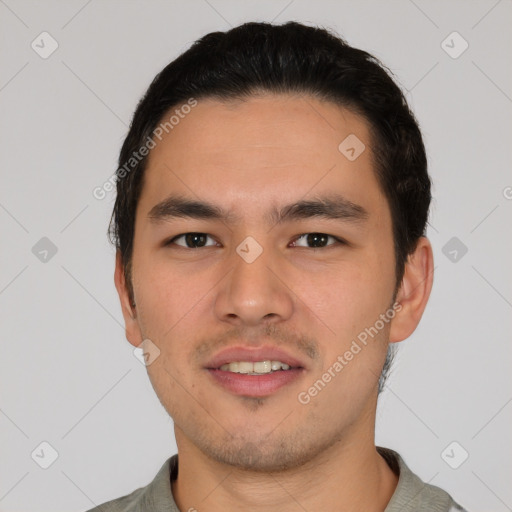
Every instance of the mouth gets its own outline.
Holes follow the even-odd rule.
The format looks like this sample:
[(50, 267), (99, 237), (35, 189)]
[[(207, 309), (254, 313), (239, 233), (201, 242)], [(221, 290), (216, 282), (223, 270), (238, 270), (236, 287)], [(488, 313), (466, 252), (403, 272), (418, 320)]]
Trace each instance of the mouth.
[(287, 364), (280, 361), (266, 360), (254, 362), (246, 361), (236, 361), (223, 364), (218, 370), (234, 373), (252, 375), (262, 375), (272, 373), (278, 371), (288, 371), (292, 368)]
[(224, 350), (207, 363), (205, 367), (215, 384), (235, 395), (253, 397), (261, 397), (268, 396), (297, 380), (306, 371), (305, 364), (298, 359), (277, 348), (269, 347), (262, 347), (250, 349), (242, 347), (237, 347)]

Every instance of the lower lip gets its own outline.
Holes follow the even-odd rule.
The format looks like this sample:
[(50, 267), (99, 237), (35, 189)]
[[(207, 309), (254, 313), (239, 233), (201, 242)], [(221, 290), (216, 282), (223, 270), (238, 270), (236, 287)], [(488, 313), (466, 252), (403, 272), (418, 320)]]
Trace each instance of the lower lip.
[(267, 396), (298, 379), (305, 369), (302, 368), (295, 368), (287, 370), (258, 375), (252, 375), (230, 372), (217, 369), (208, 369), (208, 371), (215, 381), (223, 387), (234, 394), (243, 396), (258, 397)]

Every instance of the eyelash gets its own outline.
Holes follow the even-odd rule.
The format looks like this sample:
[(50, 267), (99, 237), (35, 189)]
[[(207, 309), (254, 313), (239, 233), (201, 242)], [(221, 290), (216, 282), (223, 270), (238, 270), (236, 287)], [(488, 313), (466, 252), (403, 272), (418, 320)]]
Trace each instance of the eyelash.
[[(321, 247), (304, 247), (300, 246), (298, 247), (313, 249), (326, 249), (338, 245), (349, 245), (346, 241), (338, 237), (324, 233), (318, 232), (308, 232), (297, 236), (293, 239), (293, 243), (308, 235), (318, 235), (325, 236), (334, 240), (336, 243), (331, 244)], [(204, 235), (208, 237), (214, 239), (206, 233), (196, 232), (187, 232), (176, 236), (169, 240), (164, 242), (164, 246), (168, 247), (174, 244), (181, 249), (190, 250), (197, 250), (206, 247), (187, 247), (175, 244), (175, 241), (187, 235)], [(208, 247), (213, 247), (211, 246), (205, 246)]]

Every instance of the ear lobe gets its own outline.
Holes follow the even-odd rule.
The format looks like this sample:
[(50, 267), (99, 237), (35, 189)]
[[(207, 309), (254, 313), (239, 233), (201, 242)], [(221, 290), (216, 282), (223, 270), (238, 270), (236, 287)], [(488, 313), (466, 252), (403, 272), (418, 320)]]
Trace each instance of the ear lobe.
[(114, 279), (115, 284), (119, 297), (123, 316), (125, 324), (126, 338), (132, 345), (137, 346), (141, 344), (143, 339), (137, 319), (136, 309), (132, 304), (126, 281), (125, 274), (120, 251), (116, 251), (116, 259)]
[(426, 237), (421, 237), (418, 241), (415, 251), (409, 255), (405, 268), (404, 274), (400, 288), (397, 294), (396, 302), (400, 303), (401, 308), (391, 322), (390, 335), (389, 341), (392, 343), (401, 341), (409, 337), (415, 330), (422, 316), (429, 298), (433, 282), (433, 256), (431, 244)]

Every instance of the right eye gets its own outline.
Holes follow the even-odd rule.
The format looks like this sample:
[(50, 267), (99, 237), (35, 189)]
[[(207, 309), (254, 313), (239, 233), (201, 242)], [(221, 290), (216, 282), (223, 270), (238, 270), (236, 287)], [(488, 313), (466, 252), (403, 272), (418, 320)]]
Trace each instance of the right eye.
[[(218, 243), (206, 233), (191, 232), (178, 235), (170, 240), (163, 245), (168, 246), (173, 244), (190, 249), (195, 249), (215, 245)], [(213, 242), (213, 244), (206, 244), (209, 237)]]

